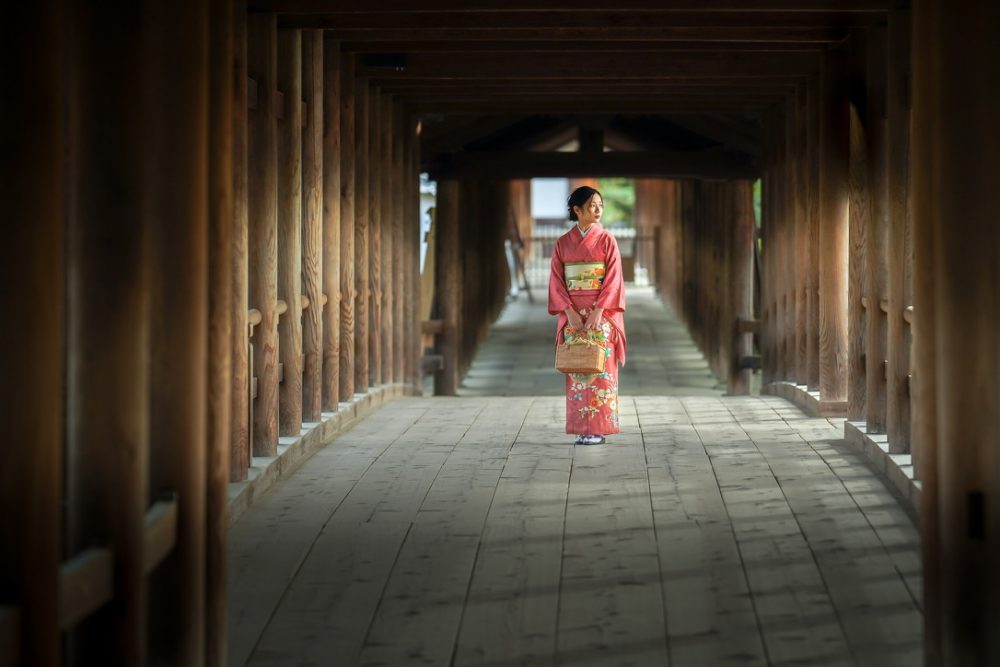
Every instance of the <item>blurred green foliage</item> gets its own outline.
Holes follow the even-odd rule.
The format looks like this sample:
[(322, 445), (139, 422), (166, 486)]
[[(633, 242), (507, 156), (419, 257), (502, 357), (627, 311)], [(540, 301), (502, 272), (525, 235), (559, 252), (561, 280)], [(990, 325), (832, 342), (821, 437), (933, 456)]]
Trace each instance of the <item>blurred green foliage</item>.
[(612, 226), (621, 227), (634, 227), (635, 184), (633, 179), (621, 177), (598, 179), (598, 188), (603, 195), (605, 207), (601, 225), (607, 228)]

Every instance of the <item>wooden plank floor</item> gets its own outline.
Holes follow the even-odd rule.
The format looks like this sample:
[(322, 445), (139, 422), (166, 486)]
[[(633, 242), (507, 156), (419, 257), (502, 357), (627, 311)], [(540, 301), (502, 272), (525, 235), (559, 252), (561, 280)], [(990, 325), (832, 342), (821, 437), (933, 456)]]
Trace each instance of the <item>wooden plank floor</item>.
[[(507, 397), (488, 396), (485, 382), (468, 397), (403, 399), (382, 408), (318, 454), (251, 507), (231, 532), (230, 665), (917, 665), (922, 664), (919, 541), (913, 522), (886, 488), (842, 441), (841, 423), (807, 417), (783, 399), (769, 397), (722, 397), (700, 376), (688, 395), (654, 394), (652, 373), (642, 394), (631, 392), (623, 373), (622, 434), (597, 447), (574, 446), (563, 431), (564, 399), (556, 395), (519, 395), (504, 368), (496, 385)], [(670, 347), (692, 366), (698, 355), (674, 327)], [(634, 359), (655, 356), (659, 342), (639, 336), (630, 346)]]

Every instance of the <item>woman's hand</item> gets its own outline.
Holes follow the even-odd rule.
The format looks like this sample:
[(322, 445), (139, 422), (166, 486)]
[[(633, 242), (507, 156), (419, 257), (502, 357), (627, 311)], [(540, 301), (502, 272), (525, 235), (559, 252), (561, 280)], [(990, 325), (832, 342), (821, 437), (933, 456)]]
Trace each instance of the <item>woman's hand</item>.
[(601, 326), (601, 322), (603, 311), (601, 308), (593, 308), (587, 318), (586, 322), (584, 324), (584, 328), (589, 329), (599, 329)]
[(568, 326), (575, 330), (582, 330), (584, 327), (583, 321), (574, 308), (570, 307), (565, 310), (568, 320)]

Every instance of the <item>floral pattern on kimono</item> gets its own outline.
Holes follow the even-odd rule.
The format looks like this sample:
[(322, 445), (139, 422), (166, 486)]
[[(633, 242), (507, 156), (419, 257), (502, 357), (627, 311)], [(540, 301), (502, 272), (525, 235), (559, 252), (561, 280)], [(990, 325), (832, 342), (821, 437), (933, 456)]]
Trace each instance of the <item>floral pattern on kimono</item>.
[(597, 434), (606, 435), (620, 432), (619, 424), (618, 371), (612, 338), (616, 334), (609, 321), (604, 321), (600, 329), (576, 331), (569, 327), (564, 328), (564, 337), (566, 341), (583, 338), (602, 346), (605, 356), (605, 370), (597, 374), (574, 373), (566, 374), (566, 432), (580, 434)]

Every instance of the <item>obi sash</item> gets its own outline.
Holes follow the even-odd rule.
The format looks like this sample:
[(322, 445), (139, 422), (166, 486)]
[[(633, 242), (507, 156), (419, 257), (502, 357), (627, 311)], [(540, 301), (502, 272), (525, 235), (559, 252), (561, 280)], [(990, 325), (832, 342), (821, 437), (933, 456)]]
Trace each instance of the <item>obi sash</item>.
[(567, 290), (571, 292), (576, 291), (590, 290), (599, 291), (602, 287), (605, 275), (605, 263), (601, 260), (591, 262), (569, 262), (564, 264), (564, 278)]

